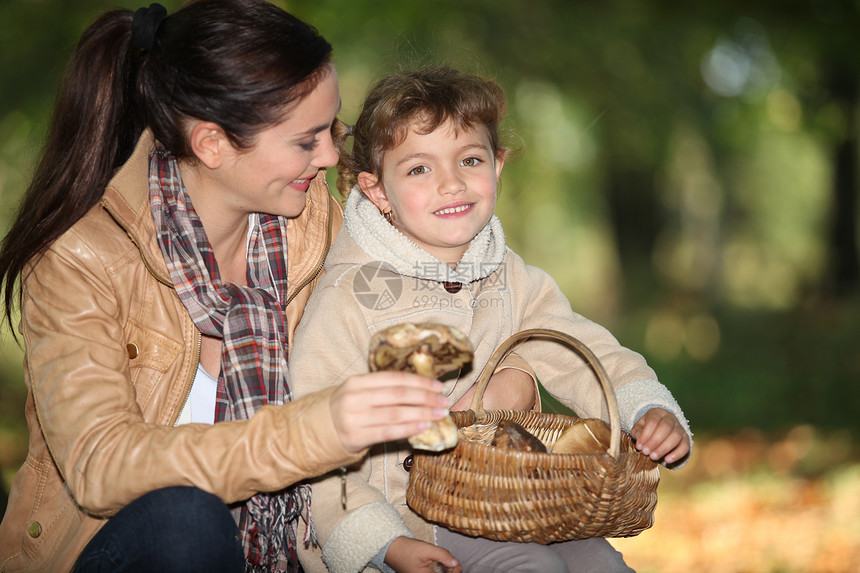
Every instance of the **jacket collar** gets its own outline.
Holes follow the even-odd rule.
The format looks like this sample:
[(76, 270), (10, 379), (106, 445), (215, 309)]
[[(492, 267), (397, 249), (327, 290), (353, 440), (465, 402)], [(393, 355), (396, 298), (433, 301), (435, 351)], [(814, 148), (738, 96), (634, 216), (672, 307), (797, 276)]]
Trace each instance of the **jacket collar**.
[[(173, 286), (156, 237), (155, 227), (150, 208), (149, 191), (149, 158), (156, 148), (156, 139), (148, 128), (142, 134), (132, 154), (126, 163), (116, 171), (106, 188), (101, 204), (128, 234), (139, 250), (145, 265), (157, 280), (168, 286)], [(332, 241), (334, 212), (337, 208), (325, 180), (325, 172), (321, 171), (313, 181), (308, 191), (307, 205), (299, 217), (289, 220), (287, 230), (288, 251), (292, 256), (288, 257), (289, 302), (319, 274), (323, 261)]]
[(345, 209), (345, 227), (354, 241), (371, 259), (389, 264), (400, 275), (436, 281), (456, 282), (467, 284), (487, 277), (501, 265), (506, 249), (502, 225), (494, 214), (472, 241), (461, 259), (453, 269), (413, 242), (387, 221), (367, 197), (356, 187), (350, 192)]
[(168, 286), (173, 286), (157, 242), (154, 223), (150, 209), (149, 192), (149, 157), (156, 147), (156, 141), (151, 131), (147, 128), (142, 135), (128, 161), (116, 171), (106, 188), (101, 204), (127, 233), (138, 248), (145, 264), (156, 279)]

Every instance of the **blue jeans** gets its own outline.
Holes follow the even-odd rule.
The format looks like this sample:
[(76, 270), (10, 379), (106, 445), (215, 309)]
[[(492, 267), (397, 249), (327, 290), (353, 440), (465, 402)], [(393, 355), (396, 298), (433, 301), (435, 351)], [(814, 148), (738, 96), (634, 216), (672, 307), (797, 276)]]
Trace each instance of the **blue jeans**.
[(131, 573), (136, 572), (243, 572), (244, 558), (237, 526), (226, 504), (217, 497), (194, 487), (168, 487), (147, 494), (132, 502), (111, 518), (82, 551), (74, 568), (74, 573), (93, 572)]

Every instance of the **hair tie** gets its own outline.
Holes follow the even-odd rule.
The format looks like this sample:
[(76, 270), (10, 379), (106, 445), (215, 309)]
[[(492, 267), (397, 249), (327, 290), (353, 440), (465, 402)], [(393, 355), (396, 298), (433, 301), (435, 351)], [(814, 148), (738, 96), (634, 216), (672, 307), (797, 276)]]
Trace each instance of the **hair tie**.
[(351, 124), (347, 126), (347, 137), (353, 136), (354, 132), (354, 125)]
[(160, 4), (156, 3), (152, 3), (148, 8), (139, 8), (134, 14), (131, 31), (131, 45), (135, 48), (142, 49), (146, 51), (150, 51), (154, 45), (156, 33), (162, 21), (167, 14), (166, 8)]

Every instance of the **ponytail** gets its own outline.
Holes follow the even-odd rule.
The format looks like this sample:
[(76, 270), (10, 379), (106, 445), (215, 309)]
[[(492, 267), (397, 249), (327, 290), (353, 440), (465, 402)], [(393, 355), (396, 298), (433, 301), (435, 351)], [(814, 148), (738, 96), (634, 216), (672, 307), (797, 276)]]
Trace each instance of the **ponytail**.
[(42, 154), (14, 221), (0, 247), (0, 283), (3, 289), (5, 319), (11, 325), (11, 312), (16, 303), (17, 282), (28, 263), (44, 252), (51, 243), (67, 230), (98, 202), (114, 170), (128, 158), (144, 127), (141, 117), (132, 104), (134, 80), (134, 57), (129, 46), (132, 11), (116, 10), (105, 14), (87, 29), (80, 39), (57, 96)]
[(337, 167), (337, 174), (336, 187), (340, 195), (345, 199), (348, 197), (352, 189), (357, 183), (357, 173), (352, 168), (351, 162), (349, 160), (351, 156), (347, 146), (348, 140), (353, 134), (353, 126), (346, 123), (340, 120), (336, 120), (332, 126), (332, 139), (335, 147), (339, 153), (339, 159)]

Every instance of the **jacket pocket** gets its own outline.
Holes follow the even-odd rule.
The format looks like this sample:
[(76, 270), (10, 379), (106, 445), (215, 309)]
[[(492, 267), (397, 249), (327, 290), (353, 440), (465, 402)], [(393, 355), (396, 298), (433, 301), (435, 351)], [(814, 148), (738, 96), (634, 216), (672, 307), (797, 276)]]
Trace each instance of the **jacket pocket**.
[(138, 404), (146, 411), (156, 387), (182, 353), (182, 344), (134, 320), (130, 320), (126, 323), (125, 332), (126, 350), (128, 354), (131, 380), (135, 388)]
[(130, 365), (133, 369), (148, 368), (164, 373), (182, 352), (182, 344), (134, 320), (128, 320), (125, 329), (126, 348), (130, 361)]

